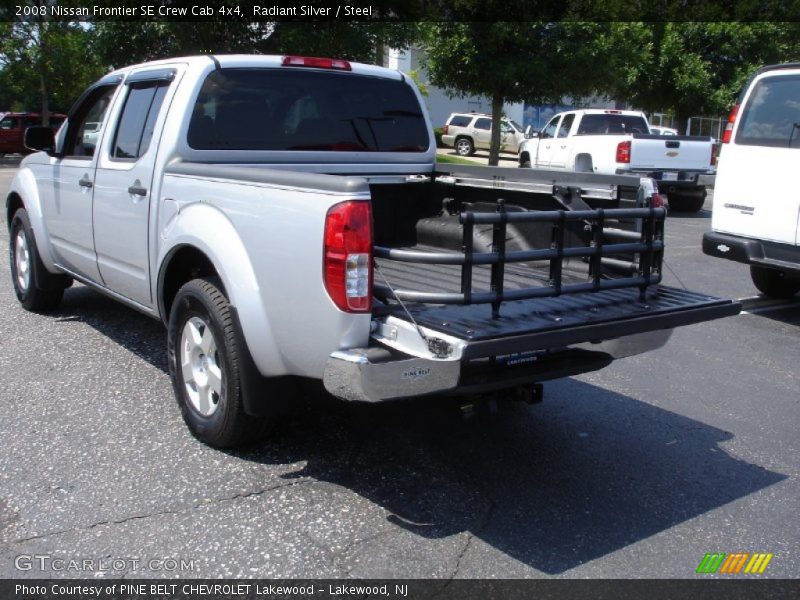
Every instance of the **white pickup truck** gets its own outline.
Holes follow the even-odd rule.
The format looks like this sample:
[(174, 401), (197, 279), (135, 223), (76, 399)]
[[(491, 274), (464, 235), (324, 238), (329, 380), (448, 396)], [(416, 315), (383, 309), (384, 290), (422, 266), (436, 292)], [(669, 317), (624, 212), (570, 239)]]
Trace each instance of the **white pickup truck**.
[(13, 285), (21, 305), (32, 312), (55, 309), (74, 279), (165, 323), (170, 377), (185, 421), (197, 437), (215, 446), (230, 446), (258, 437), (265, 420), (297, 402), (296, 386), (320, 380), (330, 393), (346, 400), (371, 402), (434, 394), (480, 394), (509, 389), (540, 390), (540, 381), (601, 368), (616, 358), (656, 348), (666, 342), (673, 327), (738, 313), (737, 303), (660, 285), (665, 212), (650, 180), (469, 167), (453, 172), (436, 171), (434, 133), (414, 82), (397, 71), (340, 60), (291, 56), (204, 56), (157, 61), (121, 69), (101, 78), (78, 100), (56, 136), (47, 128), (29, 128), (26, 143), (38, 152), (25, 158), (5, 198)]
[(705, 186), (699, 176), (713, 173), (714, 147), (712, 138), (671, 135), (667, 136), (653, 135), (645, 115), (641, 112), (617, 110), (585, 109), (556, 114), (540, 132), (534, 132), (530, 138), (521, 144), (519, 152), (519, 166), (611, 174), (633, 174), (650, 177), (656, 180), (660, 191), (668, 196), (671, 208), (678, 211), (697, 212), (702, 208), (706, 194)]

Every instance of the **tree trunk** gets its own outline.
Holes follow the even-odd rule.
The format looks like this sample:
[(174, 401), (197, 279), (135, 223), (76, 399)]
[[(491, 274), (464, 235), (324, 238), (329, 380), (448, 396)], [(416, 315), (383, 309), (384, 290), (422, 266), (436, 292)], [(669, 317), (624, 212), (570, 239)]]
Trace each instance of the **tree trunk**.
[(492, 97), (492, 124), (490, 148), (488, 166), (497, 166), (499, 162), (499, 156), (501, 136), (501, 122), (504, 99), (503, 95), (499, 93), (495, 93)]
[(40, 82), (41, 104), (41, 124), (44, 126), (50, 126), (50, 116), (47, 79), (47, 71), (49, 67), (49, 52), (47, 34), (47, 24), (43, 16), (39, 20), (38, 26), (39, 44), (39, 66)]
[(41, 124), (44, 126), (50, 126), (50, 115), (48, 93), (46, 78), (43, 73), (40, 77), (41, 101)]
[(675, 117), (675, 129), (677, 129), (679, 135), (687, 135), (687, 127), (689, 120), (690, 116), (678, 112)]
[(386, 50), (384, 44), (378, 43), (375, 49), (375, 64), (378, 66), (386, 66), (384, 62)]

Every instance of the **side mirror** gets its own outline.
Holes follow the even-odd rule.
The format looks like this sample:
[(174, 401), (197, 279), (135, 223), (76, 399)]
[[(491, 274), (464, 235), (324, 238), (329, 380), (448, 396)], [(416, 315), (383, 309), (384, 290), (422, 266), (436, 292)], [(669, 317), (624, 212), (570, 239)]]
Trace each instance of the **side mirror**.
[(35, 151), (45, 151), (52, 152), (55, 148), (55, 137), (53, 131), (50, 127), (38, 126), (31, 126), (26, 129), (24, 136), (24, 144), (25, 148)]
[(526, 127), (524, 134), (526, 139), (537, 138), (539, 137), (539, 132), (532, 129), (532, 125), (531, 127), (530, 125)]

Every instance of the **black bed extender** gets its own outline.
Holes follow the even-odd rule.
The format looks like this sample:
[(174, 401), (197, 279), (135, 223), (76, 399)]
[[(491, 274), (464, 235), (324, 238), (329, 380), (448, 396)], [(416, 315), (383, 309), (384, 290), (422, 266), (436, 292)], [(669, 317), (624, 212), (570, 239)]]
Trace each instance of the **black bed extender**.
[[(462, 212), (458, 218), (463, 227), (462, 252), (442, 251), (438, 248), (375, 248), (377, 271), (374, 295), (385, 304), (376, 308), (374, 314), (409, 322), (425, 336), (431, 354), (441, 359), (456, 356), (463, 363), (458, 392), (477, 392), (556, 378), (602, 368), (614, 359), (644, 351), (625, 341), (649, 338), (642, 346), (645, 351), (664, 345), (672, 328), (738, 314), (742, 308), (739, 303), (685, 290), (660, 285), (663, 255), (665, 209), (643, 208), (507, 212), (502, 201), (497, 202), (497, 212)], [(550, 247), (505, 251), (506, 227), (512, 223), (548, 223), (552, 228)], [(630, 275), (608, 279), (601, 265), (613, 255), (636, 256)], [(568, 223), (582, 222), (590, 238), (588, 245), (566, 246), (564, 233)], [(477, 225), (492, 226), (491, 252), (477, 252), (473, 246), (473, 228)], [(638, 231), (613, 230), (620, 239), (609, 241), (607, 224), (620, 219), (640, 219)], [(565, 272), (564, 261), (568, 259), (588, 265), (588, 277), (581, 278)], [(437, 337), (464, 341), (459, 349)], [(608, 340), (619, 342), (610, 350)]]

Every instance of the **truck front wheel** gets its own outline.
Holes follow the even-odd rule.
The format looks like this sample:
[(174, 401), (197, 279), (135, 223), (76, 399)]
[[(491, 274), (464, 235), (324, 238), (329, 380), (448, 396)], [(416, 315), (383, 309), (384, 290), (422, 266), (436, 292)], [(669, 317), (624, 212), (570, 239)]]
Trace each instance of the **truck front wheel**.
[(168, 362), (174, 390), (183, 418), (194, 435), (201, 440), (215, 447), (231, 447), (253, 441), (263, 432), (264, 420), (245, 414), (241, 379), (245, 376), (243, 339), (227, 298), (223, 292), (221, 283), (217, 278), (193, 279), (179, 289), (171, 308), (168, 329)]
[(756, 288), (765, 295), (774, 298), (789, 298), (795, 295), (800, 289), (800, 276), (793, 276), (781, 270), (767, 268), (751, 265), (751, 278)]
[(27, 310), (37, 312), (55, 309), (61, 301), (66, 287), (71, 284), (71, 279), (49, 273), (41, 262), (27, 211), (23, 208), (19, 208), (12, 218), (9, 241), (9, 253), (11, 274), (16, 295), (21, 305)]

